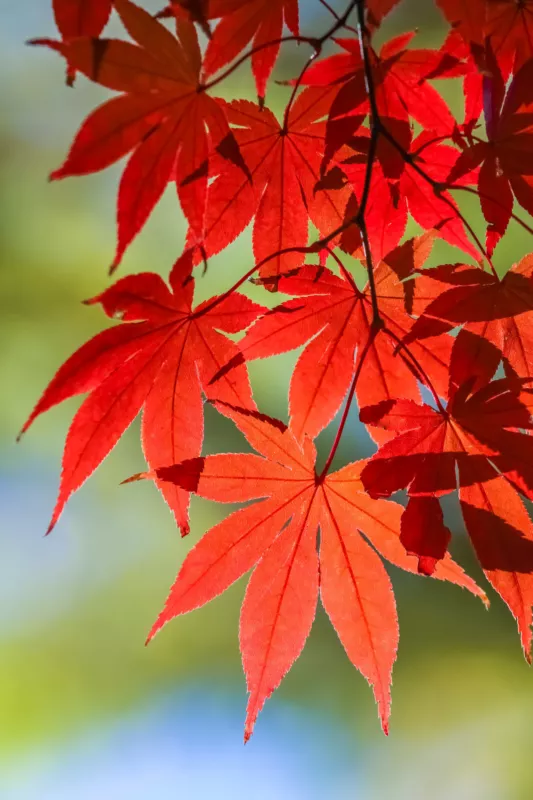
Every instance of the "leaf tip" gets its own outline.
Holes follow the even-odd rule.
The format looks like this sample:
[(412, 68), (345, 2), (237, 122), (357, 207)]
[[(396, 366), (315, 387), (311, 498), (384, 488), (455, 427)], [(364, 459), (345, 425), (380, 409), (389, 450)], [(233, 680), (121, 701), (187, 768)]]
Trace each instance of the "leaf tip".
[(157, 633), (159, 629), (157, 621), (155, 622), (153, 626), (145, 640), (144, 645), (146, 647), (151, 643)]
[(121, 256), (117, 255), (108, 269), (108, 275), (111, 276), (114, 274), (120, 264), (121, 260)]
[(243, 741), (244, 745), (248, 744), (253, 733), (253, 725), (251, 725), (247, 723), (245, 726)]
[(237, 367), (243, 365), (245, 362), (245, 358), (242, 352), (239, 352), (228, 361), (225, 365), (221, 367), (209, 381), (209, 385), (212, 385), (217, 382), (223, 377), (231, 371)]
[(59, 180), (66, 176), (63, 167), (61, 167), (49, 173), (48, 180), (49, 182), (53, 182), (57, 180)]
[(527, 664), (530, 666), (532, 665), (532, 657), (531, 648), (532, 644), (531, 625), (531, 621), (529, 620), (523, 625), (519, 624), (519, 630), (523, 653)]
[(58, 43), (51, 39), (47, 38), (38, 37), (36, 38), (32, 38), (25, 41), (25, 46), (44, 46), (57, 48)]
[(131, 476), (120, 482), (120, 485), (124, 485), (142, 480), (150, 479), (153, 478), (153, 473), (149, 472), (141, 472), (143, 473), (138, 473)]
[(169, 620), (170, 618), (166, 612), (166, 606), (158, 616), (151, 628), (145, 641), (145, 646), (148, 646), (159, 632)]

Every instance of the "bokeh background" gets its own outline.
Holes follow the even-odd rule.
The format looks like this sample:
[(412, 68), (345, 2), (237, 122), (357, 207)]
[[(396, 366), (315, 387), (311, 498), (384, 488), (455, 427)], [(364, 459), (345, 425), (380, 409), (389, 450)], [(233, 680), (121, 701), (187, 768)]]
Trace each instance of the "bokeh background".
[[(191, 537), (182, 542), (160, 497), (150, 483), (119, 487), (120, 480), (144, 467), (135, 423), (105, 464), (72, 501), (52, 537), (43, 538), (55, 497), (63, 439), (76, 402), (67, 404), (44, 417), (17, 447), (14, 438), (39, 394), (64, 357), (106, 324), (100, 310), (79, 304), (105, 287), (114, 244), (114, 197), (121, 166), (92, 177), (47, 184), (47, 174), (60, 163), (80, 121), (107, 94), (80, 77), (74, 90), (65, 88), (63, 63), (50, 52), (24, 47), (26, 38), (55, 34), (48, 0), (0, 0), (0, 57), (2, 65), (0, 100), (0, 599), (0, 799), (5, 800), (160, 800), (223, 798), (298, 800), (393, 797), (399, 800), (529, 800), (533, 795), (533, 678), (521, 654), (513, 620), (493, 593), (490, 613), (463, 591), (390, 569), (397, 593), (402, 637), (394, 678), (391, 735), (387, 740), (380, 731), (370, 689), (349, 663), (323, 613), (319, 612), (305, 652), (262, 713), (252, 742), (242, 747), (242, 727), (246, 699), (237, 641), (238, 612), (244, 589), (243, 580), (209, 606), (173, 623), (147, 649), (142, 644), (188, 549), (219, 517), (220, 508), (193, 500)], [(182, 246), (186, 226), (170, 190), (121, 267), (121, 274), (149, 269), (166, 273)], [(284, 419), (292, 355), (252, 366), (252, 376), (260, 407)], [(249, 232), (211, 264), (207, 280), (197, 282), (199, 298), (223, 289), (251, 265)], [(384, 35), (420, 26), (425, 43), (439, 44), (445, 32), (431, 2), (407, 0), (392, 17)], [(208, 413), (207, 450), (222, 451), (241, 446), (231, 427)], [(370, 453), (370, 446), (354, 415), (337, 461), (345, 463)], [(447, 503), (448, 520), (455, 532), (455, 554), (479, 578), (453, 501)], [(516, 227), (496, 253), (502, 271), (532, 245)], [(320, 31), (329, 23), (316, 0), (303, 0), (303, 25)], [(297, 74), (304, 55), (295, 48), (280, 61), (278, 77)], [(225, 87), (226, 96), (253, 94), (244, 68)], [(448, 99), (461, 108), (456, 87), (440, 84)], [(271, 103), (281, 109), (285, 90), (272, 87)], [(319, 442), (325, 453), (333, 433), (328, 430)]]

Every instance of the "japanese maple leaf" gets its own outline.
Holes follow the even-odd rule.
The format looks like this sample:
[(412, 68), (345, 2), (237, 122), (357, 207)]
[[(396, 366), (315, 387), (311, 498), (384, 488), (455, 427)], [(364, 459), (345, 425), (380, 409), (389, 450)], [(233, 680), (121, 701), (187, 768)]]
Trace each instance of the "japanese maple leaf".
[(479, 269), (461, 265), (451, 265), (424, 271), (414, 284), (415, 305), (424, 310), (406, 338), (406, 342), (426, 338), (461, 325), (466, 330), (492, 343), (502, 353), (505, 371), (509, 377), (533, 378), (533, 257), (527, 256), (514, 265), (501, 280)]
[[(378, 54), (370, 48), (377, 106), (381, 116), (409, 122), (410, 115), (425, 129), (444, 136), (451, 135), (456, 123), (447, 105), (439, 94), (425, 79), (431, 71), (434, 77), (446, 77), (453, 64), (443, 62), (439, 52), (426, 49), (407, 49), (415, 34), (411, 32), (394, 38), (384, 44)], [(308, 86), (328, 86), (333, 84), (339, 87), (331, 105), (327, 137), (335, 141), (339, 119), (368, 109), (368, 103), (363, 64), (358, 39), (335, 39), (346, 52), (337, 54), (317, 62), (305, 74), (303, 81)]]
[[(234, 127), (233, 132), (252, 179), (248, 180), (240, 169), (224, 165), (223, 171), (210, 186), (202, 245), (207, 257), (220, 251), (238, 236), (255, 215), (253, 234), (253, 249), (256, 262), (265, 262), (260, 274), (265, 277), (281, 274), (301, 264), (301, 254), (281, 252), (288, 248), (306, 246), (309, 238), (309, 217), (323, 236), (343, 225), (348, 201), (352, 194), (351, 187), (317, 190), (324, 144), (324, 123), (319, 121), (326, 111), (328, 90), (310, 89), (302, 93), (291, 108), (286, 124), (280, 123), (270, 110), (245, 100), (234, 101), (226, 106), (227, 118)], [(189, 243), (195, 243), (194, 234), (190, 234)]]
[(243, 0), (234, 12), (223, 17), (217, 25), (207, 47), (204, 63), (205, 76), (210, 76), (231, 61), (250, 43), (254, 51), (252, 58), (252, 71), (255, 78), (257, 92), (261, 105), (265, 99), (267, 82), (278, 56), (280, 45), (279, 40), (282, 34), (284, 22), (295, 37), (299, 36), (299, 23), (298, 0)]
[[(70, 495), (79, 488), (109, 453), (143, 407), (142, 444), (147, 463), (153, 468), (200, 454), (203, 438), (203, 409), (202, 390), (207, 396), (254, 407), (246, 370), (241, 367), (213, 388), (209, 382), (214, 373), (238, 352), (238, 347), (219, 331), (234, 333), (248, 326), (263, 309), (238, 293), (217, 297), (192, 308), (194, 282), (190, 276), (192, 260), (189, 252), (177, 262), (170, 276), (170, 290), (158, 274), (144, 273), (123, 278), (88, 303), (100, 303), (108, 316), (122, 319), (124, 324), (104, 330), (76, 351), (59, 369), (24, 426), (24, 432), (38, 415), (72, 396), (90, 392), (74, 417), (66, 439), (59, 494), (49, 529), (55, 525)], [(179, 488), (161, 484), (160, 488), (184, 535), (188, 532), (188, 494)]]
[(52, 4), (57, 27), (63, 38), (67, 39), (79, 36), (99, 36), (107, 23), (111, 12), (112, 0), (53, 0)]
[(107, 101), (89, 116), (79, 131), (63, 166), (51, 174), (53, 179), (96, 172), (109, 166), (133, 150), (121, 179), (118, 196), (118, 243), (113, 268), (117, 266), (129, 244), (145, 223), (171, 178), (175, 180), (181, 205), (193, 229), (200, 233), (203, 227), (209, 172), (209, 149), (218, 147), (220, 153), (245, 169), (220, 103), (205, 92), (200, 81), (201, 55), (193, 23), (180, 21), (178, 39), (145, 11), (127, 0), (116, 0), (115, 6), (127, 31), (137, 44), (111, 39), (78, 38), (61, 44), (46, 42), (64, 55), (71, 65), (94, 81), (123, 94)]
[[(231, 367), (247, 360), (268, 357), (306, 345), (291, 378), (289, 397), (291, 428), (297, 438), (307, 435), (313, 438), (330, 422), (341, 405), (353, 378), (356, 354), (364, 348), (369, 339), (372, 322), (372, 308), (369, 287), (360, 292), (347, 272), (340, 278), (328, 269), (306, 265), (293, 276), (282, 278), (278, 284), (279, 291), (295, 297), (265, 314), (248, 331), (240, 343), (240, 351), (234, 360), (213, 379), (215, 383), (220, 375), (231, 374)], [(382, 330), (374, 340), (365, 358), (356, 390), (359, 404), (363, 406), (399, 396), (415, 399), (420, 397), (418, 382), (409, 362), (401, 353), (395, 356), (398, 340)], [(398, 273), (408, 273), (427, 258), (431, 246), (426, 240), (417, 249), (417, 243), (410, 242), (393, 252), (374, 270), (380, 315), (388, 329), (399, 339), (410, 329), (412, 321), (404, 309), (406, 287), (398, 281)], [(442, 337), (436, 346), (424, 347), (414, 344), (411, 357), (430, 374), (443, 393), (447, 390), (448, 366), (452, 344), (452, 337)]]
[[(431, 182), (446, 185), (451, 169), (457, 160), (457, 149), (441, 143), (430, 133), (422, 132), (410, 145), (399, 180), (389, 181), (389, 189), (374, 190), (376, 197), (375, 208), (379, 211), (380, 205), (388, 212), (386, 216), (388, 230), (404, 232), (408, 211), (419, 225), (426, 230), (435, 229), (444, 240), (479, 260), (481, 254), (470, 241), (455, 202), (449, 193), (443, 190), (440, 194), (436, 192)], [(366, 170), (359, 154), (340, 161), (340, 167), (352, 183), (356, 196), (360, 197), (363, 190)], [(354, 140), (354, 148), (365, 156), (368, 151), (368, 137), (362, 136)], [(372, 178), (380, 187), (383, 182), (383, 171), (376, 170)], [(424, 172), (429, 180), (424, 179), (414, 165)], [(383, 151), (385, 159), (390, 156), (390, 149)]]
[[(176, 0), (168, 7), (178, 18), (186, 16), (200, 23), (210, 37), (205, 55), (203, 67), (205, 77), (211, 76), (231, 61), (250, 43), (254, 52), (251, 58), (252, 68), (260, 103), (265, 99), (267, 83), (278, 56), (284, 23), (295, 37), (299, 37), (299, 23), (298, 0)], [(214, 19), (220, 19), (213, 32), (207, 21)]]
[(530, 411), (520, 400), (521, 382), (508, 379), (489, 381), (499, 357), (496, 350), (486, 341), (482, 360), (473, 335), (462, 331), (457, 338), (451, 360), (449, 402), (446, 410), (403, 400), (382, 403), (361, 411), (361, 420), (399, 434), (383, 445), (367, 464), (361, 474), (363, 484), (372, 497), (387, 497), (399, 489), (406, 488), (414, 504), (410, 512), (411, 500), (406, 512), (412, 525), (410, 535), (402, 533), (402, 540), (410, 553), (416, 552), (420, 560), (419, 567), (428, 572), (437, 564), (445, 549), (449, 535), (443, 524), (436, 498), (456, 489), (458, 469), (459, 491), (466, 526), (481, 564), (488, 579), (510, 609), (517, 621), (526, 658), (530, 661), (533, 593), (533, 528), (517, 490), (532, 498), (532, 470), (533, 448), (531, 437), (519, 429), (532, 429)]
[(483, 45), (486, 39), (490, 41), (506, 79), (511, 71), (516, 72), (533, 56), (533, 0), (437, 0), (437, 4), (451, 24), (469, 44)]
[[(98, 37), (106, 26), (111, 12), (112, 0), (53, 0), (53, 8), (56, 25), (64, 41), (75, 37), (84, 36)], [(75, 69), (68, 66), (67, 75), (67, 81), (71, 86), (75, 77)]]
[[(389, 158), (391, 152), (385, 147), (378, 147), (378, 159), (373, 163), (365, 210), (365, 219), (373, 261), (378, 262), (397, 246), (405, 233), (408, 217), (406, 200), (398, 192), (397, 179), (404, 169), (403, 159)], [(351, 143), (357, 151), (357, 155), (347, 155), (349, 147), (343, 148), (345, 158), (341, 161), (335, 160), (335, 165), (326, 172), (317, 185), (317, 189), (351, 189), (346, 207), (344, 224), (347, 225), (341, 235), (338, 243), (342, 250), (357, 257), (364, 258), (359, 228), (352, 223), (358, 212), (365, 188), (368, 164), (368, 136), (360, 135), (351, 138)], [(390, 180), (387, 171), (393, 174), (395, 179)]]
[[(240, 643), (249, 694), (244, 740), (250, 738), (259, 711), (302, 651), (315, 615), (318, 593), (350, 659), (372, 685), (384, 731), (388, 730), (391, 672), (398, 644), (397, 616), (391, 583), (377, 553), (395, 565), (415, 573), (418, 559), (407, 555), (399, 539), (402, 508), (393, 502), (371, 500), (363, 491), (359, 476), (364, 462), (350, 464), (332, 475), (317, 475), (315, 468), (315, 448), (309, 438), (300, 443), (282, 423), (253, 412), (216, 403), (218, 409), (232, 419), (258, 454), (221, 454), (187, 460), (138, 477), (155, 477), (212, 500), (223, 502), (245, 502), (262, 497), (261, 501), (242, 508), (211, 529), (189, 553), (149, 638), (171, 619), (205, 604), (254, 567), (241, 612)], [(482, 592), (447, 555), (437, 566), (434, 576), (465, 587), (482, 598)], [(317, 534), (320, 527), (320, 552), (317, 556)]]
[(464, 150), (451, 170), (448, 181), (452, 182), (475, 170), (482, 210), (488, 224), (487, 235), (487, 249), (490, 255), (507, 228), (512, 212), (514, 197), (529, 213), (533, 213), (533, 161), (531, 154), (533, 139), (533, 114), (528, 99), (533, 78), (533, 64), (527, 64), (515, 76), (506, 94), (504, 80), (490, 48), (487, 49), (485, 56), (490, 73), (483, 78), (484, 111), (487, 137), (487, 142), (477, 140)]

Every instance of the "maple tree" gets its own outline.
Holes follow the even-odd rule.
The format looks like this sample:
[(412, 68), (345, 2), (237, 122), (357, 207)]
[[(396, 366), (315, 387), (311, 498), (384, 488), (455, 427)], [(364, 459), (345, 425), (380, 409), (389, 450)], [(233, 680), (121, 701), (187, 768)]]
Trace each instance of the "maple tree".
[[(259, 711), (300, 653), (311, 628), (319, 597), (351, 661), (372, 685), (384, 731), (388, 731), (391, 674), (398, 643), (398, 623), (391, 583), (380, 557), (405, 570), (457, 584), (489, 603), (485, 594), (449, 555), (451, 532), (445, 524), (440, 497), (455, 492), (475, 552), (486, 577), (516, 618), (526, 660), (531, 661), (533, 588), (533, 526), (523, 500), (533, 500), (533, 253), (501, 272), (492, 260), (510, 223), (533, 233), (526, 216), (533, 211), (533, 3), (528, 0), (436, 0), (449, 31), (440, 48), (418, 47), (412, 31), (375, 46), (376, 36), (401, 0), (351, 0), (341, 12), (320, 0), (331, 19), (321, 35), (302, 33), (297, 0), (173, 0), (155, 16), (129, 0), (53, 0), (59, 39), (33, 39), (65, 58), (69, 85), (79, 73), (117, 94), (87, 116), (54, 179), (97, 172), (129, 155), (118, 189), (115, 269), (171, 182), (189, 226), (184, 247), (166, 281), (153, 272), (122, 277), (87, 303), (98, 303), (115, 323), (84, 344), (60, 367), (24, 426), (23, 433), (41, 413), (73, 396), (87, 394), (67, 434), (58, 500), (48, 530), (53, 529), (68, 499), (96, 469), (142, 409), (142, 444), (148, 470), (125, 481), (155, 480), (183, 535), (188, 534), (191, 493), (216, 501), (247, 503), (208, 531), (189, 552), (149, 637), (173, 618), (205, 604), (253, 569), (241, 612), (240, 641), (249, 695), (245, 739), (250, 737)], [(253, 399), (247, 364), (302, 347), (289, 384), (289, 425), (263, 414)], [(210, 260), (233, 241), (253, 223), (252, 251), (238, 281), (220, 294), (193, 306), (195, 271), (203, 269), (209, 282)], [(202, 455), (204, 402), (234, 423), (256, 453)], [(331, 472), (354, 402), (377, 452)], [(269, 105), (269, 87), (280, 52), (292, 41), (308, 50), (298, 76), (285, 76), (286, 104), (279, 118)], [(218, 97), (219, 86), (239, 69), (251, 70), (258, 99)], [(438, 90), (441, 79), (452, 79), (464, 87), (464, 118), (456, 118)], [(340, 412), (331, 450), (319, 468), (315, 440)], [(439, 239), (460, 251), (457, 262), (430, 266), (429, 257)], [(486, 225), (481, 232), (466, 218), (459, 201), (466, 194), (475, 197)], [(113, 11), (126, 38), (106, 38), (104, 29)], [(246, 296), (249, 281), (263, 289), (268, 308)], [(366, 271), (366, 286), (359, 285), (352, 268), (357, 260)], [(406, 235), (410, 217), (422, 231)], [(403, 489), (406, 503), (388, 499)]]

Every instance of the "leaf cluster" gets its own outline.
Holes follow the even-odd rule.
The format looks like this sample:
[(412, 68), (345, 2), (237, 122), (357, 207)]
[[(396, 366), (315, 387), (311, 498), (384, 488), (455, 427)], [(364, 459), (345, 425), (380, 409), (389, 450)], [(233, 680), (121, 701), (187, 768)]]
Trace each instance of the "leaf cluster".
[[(115, 323), (79, 348), (58, 370), (22, 430), (42, 413), (74, 395), (87, 395), (69, 427), (52, 530), (67, 501), (104, 459), (142, 410), (142, 447), (149, 469), (136, 477), (155, 480), (183, 535), (189, 533), (189, 495), (245, 504), (205, 534), (188, 555), (149, 638), (171, 619), (206, 603), (253, 569), (241, 612), (240, 641), (249, 694), (245, 738), (249, 737), (260, 709), (302, 651), (320, 599), (350, 659), (372, 685), (384, 731), (388, 730), (391, 673), (398, 645), (398, 624), (392, 587), (383, 562), (462, 586), (487, 602), (485, 594), (451, 557), (440, 497), (457, 493), (465, 526), (485, 576), (516, 618), (526, 660), (530, 660), (533, 593), (533, 528), (523, 500), (533, 500), (533, 257), (527, 254), (501, 277), (491, 259), (510, 223), (533, 233), (527, 218), (533, 211), (533, 0), (436, 0), (450, 28), (441, 48), (418, 47), (414, 31), (403, 33), (377, 47), (375, 34), (400, 0), (353, 0), (340, 12), (321, 0), (331, 24), (320, 35), (301, 33), (297, 0), (174, 0), (155, 17), (129, 0), (53, 0), (59, 38), (33, 40), (63, 56), (71, 86), (80, 74), (116, 93), (85, 119), (53, 180), (95, 173), (128, 156), (118, 189), (115, 270), (170, 182), (189, 225), (184, 248), (165, 281), (153, 272), (122, 277), (93, 299)], [(288, 425), (265, 415), (255, 406), (247, 364), (302, 347), (290, 383)], [(194, 304), (195, 274), (224, 249), (252, 224), (252, 251), (237, 283), (202, 303)], [(256, 453), (202, 455), (205, 402), (236, 424)], [(269, 106), (267, 88), (284, 43), (297, 41), (309, 54), (298, 75), (287, 79), (288, 99), (280, 119)], [(330, 471), (353, 403), (377, 448), (373, 457)], [(219, 98), (219, 87), (237, 69), (252, 69), (258, 101)], [(465, 115), (458, 121), (437, 88), (444, 78), (462, 84)], [(317, 468), (315, 440), (342, 409), (335, 439), (324, 466)], [(460, 251), (456, 263), (427, 266), (434, 243), (441, 239)], [(474, 195), (486, 224), (479, 234), (462, 212), (458, 197)], [(273, 308), (252, 302), (241, 289), (251, 280), (276, 297)], [(123, 26), (123, 39), (105, 38), (104, 29), (112, 10)], [(351, 268), (356, 258), (367, 272), (366, 287), (358, 286)], [(417, 223), (421, 234), (406, 239), (408, 219)], [(389, 498), (402, 489), (408, 494), (405, 506)]]

